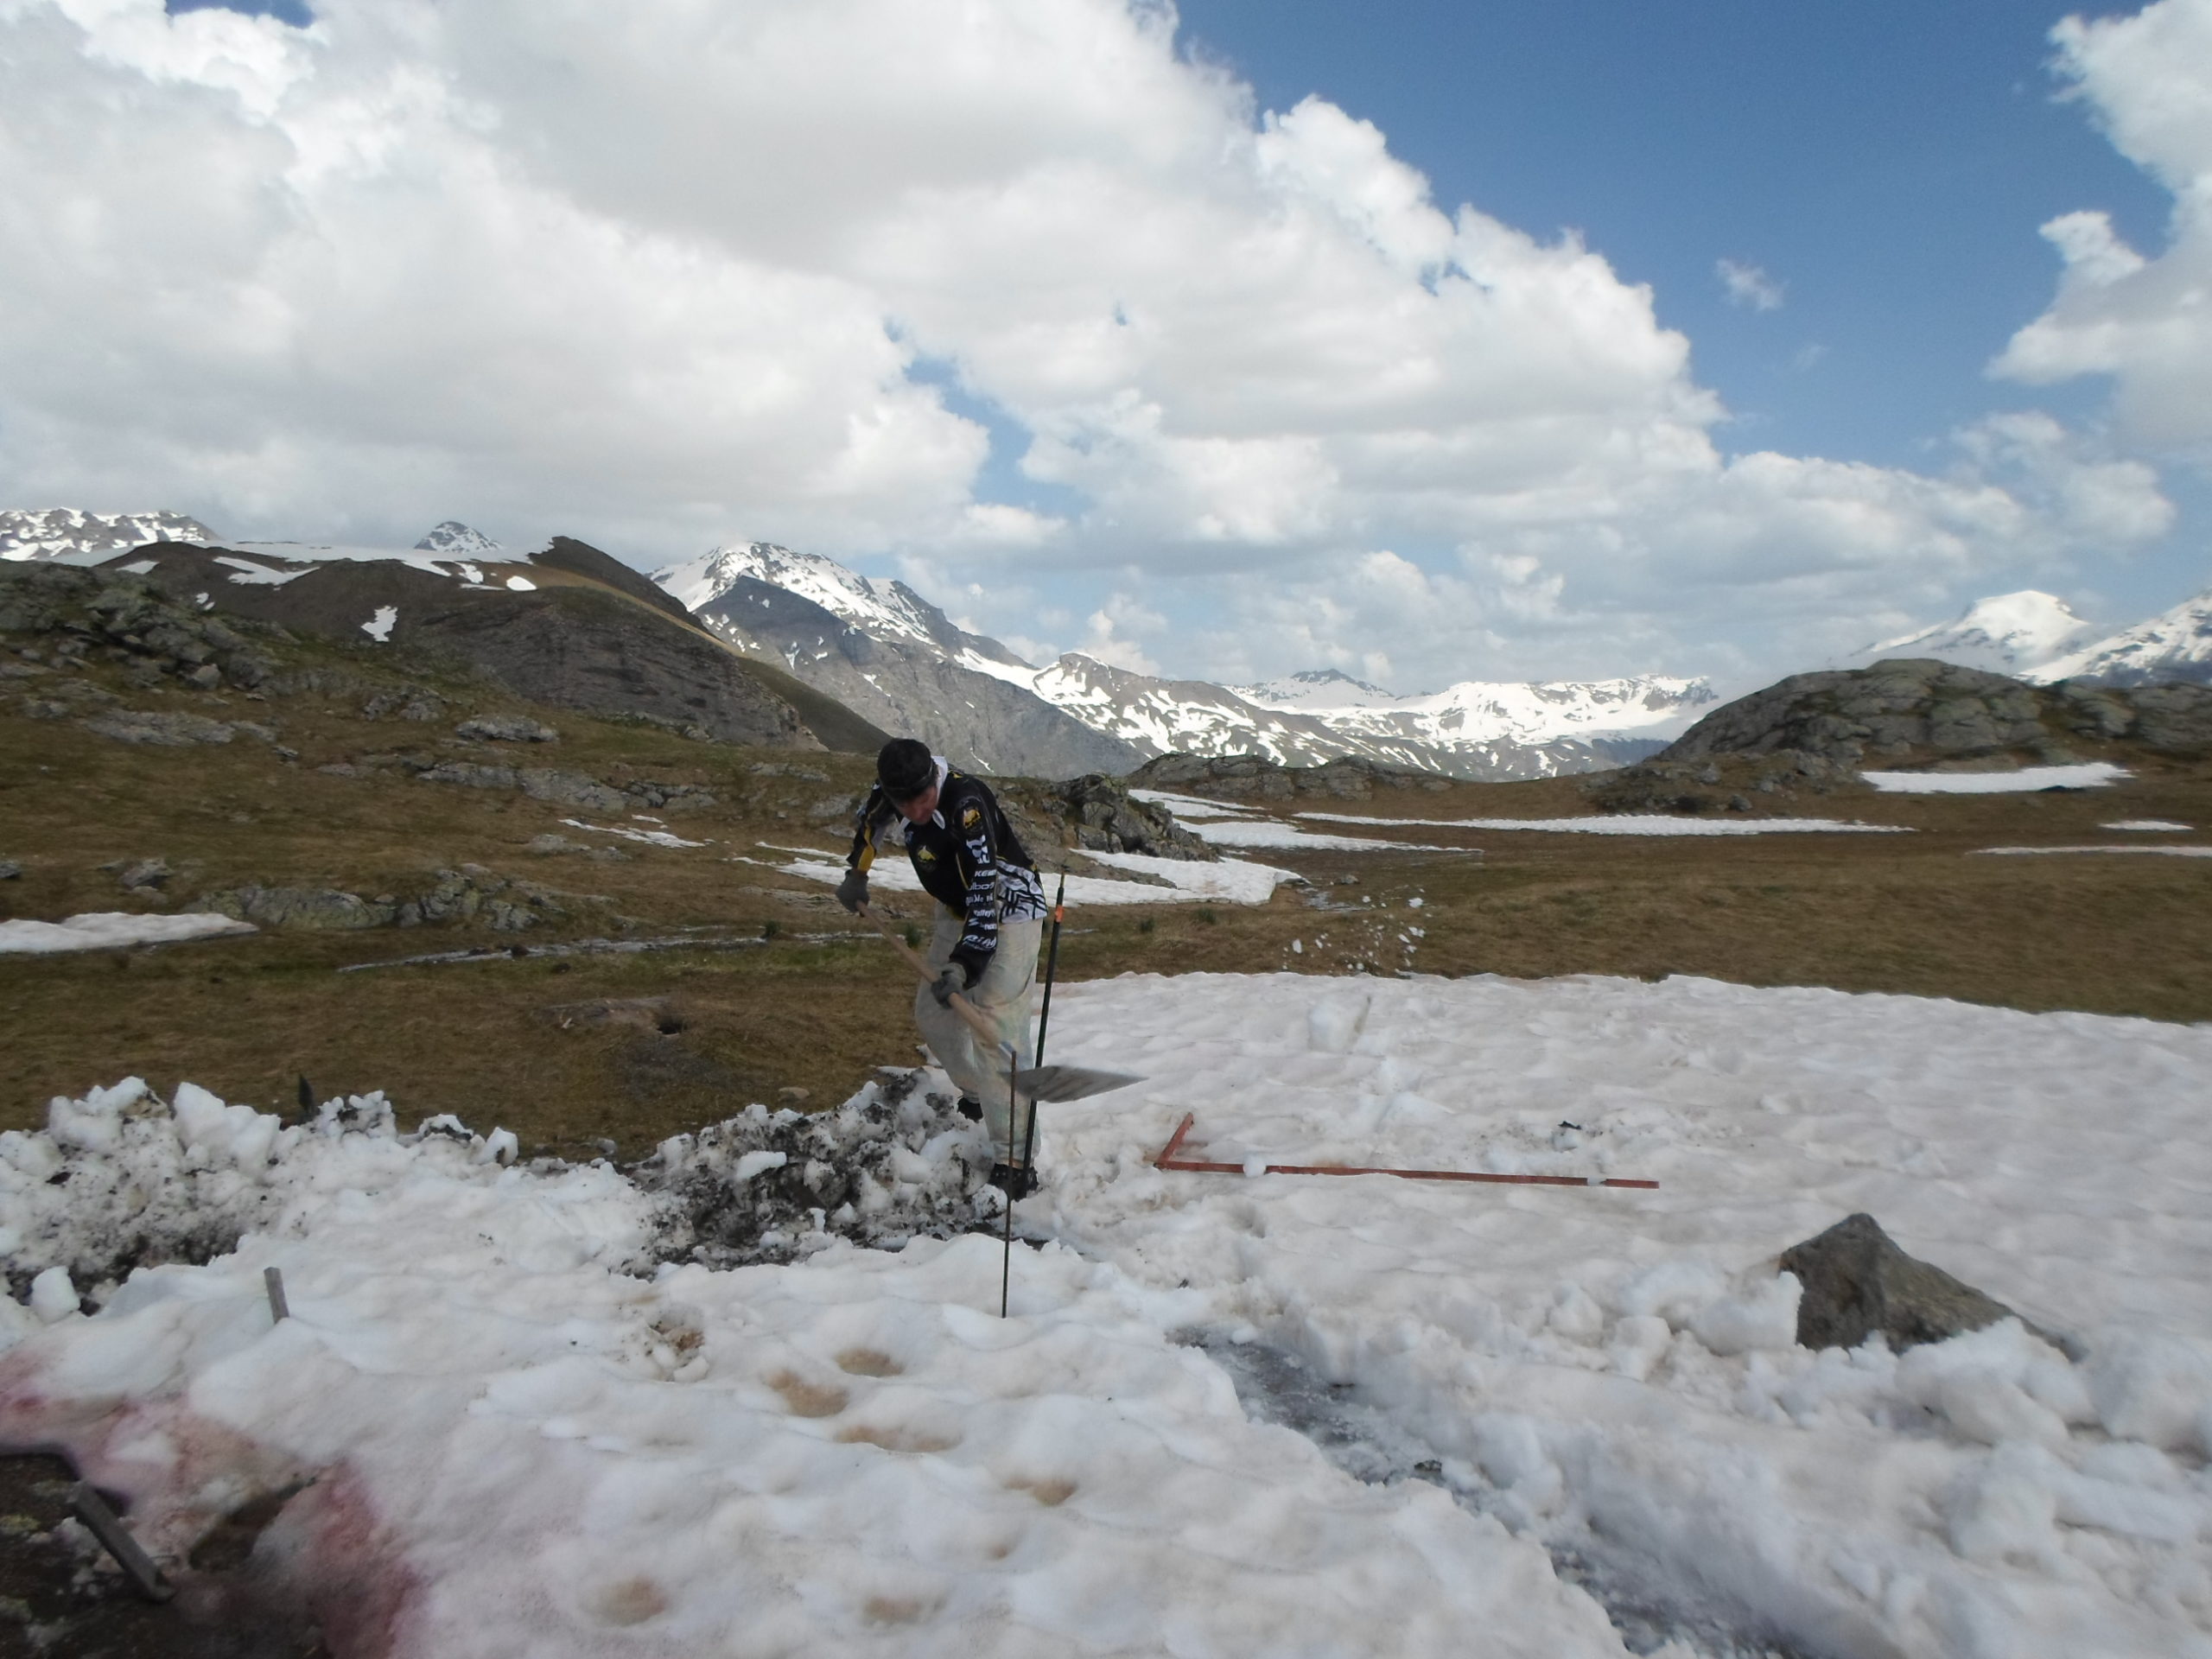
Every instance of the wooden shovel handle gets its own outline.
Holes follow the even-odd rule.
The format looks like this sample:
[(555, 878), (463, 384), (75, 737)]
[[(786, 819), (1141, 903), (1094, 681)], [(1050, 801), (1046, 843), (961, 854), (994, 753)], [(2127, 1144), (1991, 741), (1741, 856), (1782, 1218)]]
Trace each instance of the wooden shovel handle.
[[(914, 969), (924, 983), (934, 984), (938, 976), (921, 955), (905, 943), (872, 907), (863, 903), (857, 911)], [(1002, 1038), (992, 1023), (964, 996), (956, 992), (950, 998), (949, 1005), (995, 1052), (1005, 1046)]]

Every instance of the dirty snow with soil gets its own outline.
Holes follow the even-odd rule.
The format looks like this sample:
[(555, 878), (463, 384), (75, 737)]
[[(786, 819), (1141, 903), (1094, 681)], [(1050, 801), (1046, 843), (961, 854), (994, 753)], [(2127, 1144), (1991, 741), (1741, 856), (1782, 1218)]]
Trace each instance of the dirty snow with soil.
[(2109, 762), (2098, 762), (2024, 767), (2014, 771), (1938, 772), (1875, 771), (1861, 772), (1865, 781), (1885, 792), (1935, 794), (2028, 792), (2054, 788), (2077, 789), (2107, 786), (2131, 775), (2127, 769)]
[(214, 937), (250, 934), (257, 931), (251, 925), (216, 914), (144, 914), (127, 912), (89, 912), (71, 916), (55, 924), (22, 918), (0, 922), (0, 954), (41, 954), (164, 944)]
[[(251, 1232), (207, 1266), (142, 1266), (118, 1287), (47, 1279), (0, 1362), (0, 1434), (62, 1440), (136, 1502), (133, 1525), (170, 1554), (245, 1498), (317, 1473), (262, 1540), (263, 1567), (321, 1584), (334, 1644), (405, 1655), (1298, 1653), (1720, 1654), (2212, 1656), (2212, 1238), (2204, 1224), (2212, 1028), (1695, 980), (1402, 980), (1200, 975), (1063, 984), (1055, 1000), (1052, 1058), (1145, 1073), (1120, 1093), (1046, 1109), (1043, 1192), (1020, 1207), (1011, 1320), (998, 1320), (999, 1245), (974, 1233), (868, 1249), (849, 1240), (991, 1218), (974, 1131), (917, 1089), (865, 1091), (830, 1130), (759, 1114), (667, 1147), (640, 1171), (512, 1167), (457, 1125), (406, 1141), (364, 1101), (294, 1128), (192, 1090), (168, 1107), (129, 1087), (57, 1105), (48, 1133), (0, 1136), (0, 1224), (12, 1274), (100, 1270), (142, 1216), (224, 1217)], [(2011, 1323), (1901, 1356), (1795, 1348), (1796, 1282), (1773, 1271), (1779, 1251), (1855, 1210), (2074, 1345), (2072, 1358)], [(1659, 1191), (1433, 1186), (1389, 1179), (1185, 1175), (1148, 1163), (1186, 1111), (1208, 1157), (1651, 1177)], [(746, 1229), (772, 1223), (792, 1259), (729, 1268)], [(295, 1317), (272, 1327), (260, 1279), (280, 1266)]]

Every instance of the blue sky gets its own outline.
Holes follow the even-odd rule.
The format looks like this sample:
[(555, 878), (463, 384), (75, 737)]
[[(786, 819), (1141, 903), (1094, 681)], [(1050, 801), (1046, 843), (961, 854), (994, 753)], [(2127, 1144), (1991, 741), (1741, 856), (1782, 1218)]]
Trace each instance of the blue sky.
[[(1396, 154), (1427, 173), (1440, 200), (1468, 202), (1533, 232), (1576, 229), (1626, 277), (1655, 287), (1662, 321), (1691, 334), (1698, 377), (1724, 393), (1739, 422), (1742, 443), (1911, 466), (1925, 442), (1998, 405), (2052, 401), (1989, 383), (1984, 366), (2049, 299), (2057, 266), (2036, 226), (2071, 208), (2105, 207), (2138, 246), (2158, 242), (2171, 202), (2056, 94), (2048, 32), (2068, 8), (2016, 0), (1858, 0), (1847, 6), (1719, 0), (1662, 6), (1645, 0), (1400, 0), (1361, 5), (1313, 0), (1189, 0), (1180, 10), (1193, 48), (1230, 63), (1273, 109), (1316, 92), (1380, 124)], [(1781, 307), (1766, 312), (1729, 303), (1714, 269), (1722, 257), (1762, 268), (1783, 286)]]
[[(0, 267), (0, 475), (17, 495), (193, 508), (239, 533), (398, 535), (418, 517), (475, 519), (505, 538), (582, 531), (647, 566), (739, 535), (781, 540), (912, 580), (970, 620), (1039, 653), (1075, 645), (1138, 666), (1228, 677), (1328, 663), (1408, 689), (1453, 677), (1791, 667), (2019, 585), (2047, 587), (2119, 626), (2203, 586), (2212, 442), (2189, 377), (2204, 334), (2173, 328), (2198, 255), (2168, 237), (2174, 180), (2212, 175), (2198, 133), (2146, 128), (2147, 112), (2212, 98), (2212, 0), (2160, 0), (2117, 29), (2054, 45), (2063, 9), (2004, 0), (1862, 3), (1187, 0), (1171, 41), (1155, 10), (1100, 0), (780, 0), (613, 10), (491, 0), (413, 10), (327, 0), (314, 36), (148, 36), (128, 0), (73, 38), (37, 0), (18, 16), (16, 124), (55, 214), (204, 155), (117, 239)], [(190, 249), (217, 223), (241, 253), (193, 302), (250, 347), (226, 358), (102, 320), (144, 313), (129, 252)], [(2039, 226), (2082, 211), (2075, 282)], [(270, 173), (272, 134), (296, 156), (359, 158)], [(2042, 332), (2005, 378), (1989, 367), (2031, 323)], [(69, 139), (129, 107), (135, 122), (76, 150)], [(1592, 271), (1558, 250), (1570, 231), (1611, 268)], [(110, 340), (99, 370), (53, 341)], [(1249, 86), (1243, 111), (1192, 65)], [(121, 399), (138, 425), (124, 435), (94, 418)], [(2164, 184), (2120, 153), (2108, 126), (2167, 175)], [(288, 0), (226, 9), (308, 21)], [(1506, 229), (1452, 222), (1464, 202)], [(549, 237), (591, 257), (547, 263)]]
[[(1192, 49), (1230, 66), (1272, 109), (1317, 92), (1378, 123), (1398, 155), (1428, 175), (1440, 201), (1465, 201), (1538, 234), (1576, 230), (1628, 279), (1653, 286), (1661, 321), (1690, 334), (1697, 378), (1723, 395), (1735, 420), (1716, 435), (1729, 450), (1770, 448), (1899, 467), (1927, 467), (1952, 432), (1994, 409), (2038, 407), (2093, 423), (2105, 392), (2096, 381), (2031, 389), (1991, 379), (1986, 365), (2050, 300), (2059, 266), (2037, 227), (2064, 212), (2101, 207), (2139, 249), (2160, 245), (2172, 200), (2111, 145), (2051, 73), (2050, 28), (2075, 8), (2031, 0), (1856, 0), (1848, 6), (1722, 0), (1662, 6), (1645, 0), (1186, 0), (1179, 7)], [(2212, 500), (2185, 470), (2165, 480), (2192, 507), (2190, 532), (2155, 556), (2099, 573), (2113, 605), (2162, 607), (2212, 581), (2204, 530)], [(1782, 289), (1773, 310), (1732, 302), (1715, 270), (1722, 258), (1762, 269)]]

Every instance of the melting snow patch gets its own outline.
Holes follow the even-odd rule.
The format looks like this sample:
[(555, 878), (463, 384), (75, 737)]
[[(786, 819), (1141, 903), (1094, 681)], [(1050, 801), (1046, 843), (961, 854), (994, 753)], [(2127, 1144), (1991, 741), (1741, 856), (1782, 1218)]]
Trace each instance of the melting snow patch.
[(1440, 827), (1491, 830), (1628, 836), (1732, 836), (1783, 833), (1911, 833), (1904, 827), (1811, 818), (1764, 818), (1760, 819), (1681, 817), (1655, 814), (1598, 815), (1545, 819), (1472, 818), (1450, 820), (1386, 818), (1308, 811), (1298, 816), (1315, 821), (1403, 827)]
[(582, 821), (565, 818), (560, 821), (565, 825), (607, 835), (641, 843), (672, 849), (702, 847), (711, 842), (685, 839), (666, 830), (643, 830), (623, 826), (602, 826)]
[(214, 562), (231, 568), (232, 573), (227, 580), (236, 584), (282, 586), (306, 574), (306, 570), (281, 570), (257, 562), (226, 555), (216, 555)]
[(1224, 803), (1206, 798), (1153, 790), (1132, 789), (1128, 791), (1133, 799), (1166, 807), (1179, 819), (1190, 820), (1252, 817), (1258, 809), (1231, 803)]
[(0, 953), (41, 954), (163, 944), (206, 938), (248, 934), (258, 931), (251, 925), (213, 914), (154, 915), (124, 912), (92, 912), (73, 916), (56, 924), (20, 919), (0, 922)]
[(2069, 765), (2027, 767), (2011, 772), (1865, 772), (1862, 778), (1881, 791), (1899, 793), (1954, 794), (2028, 792), (2048, 789), (2082, 789), (2108, 785), (2132, 774), (2125, 768), (2102, 761)]
[(1315, 851), (1367, 851), (1406, 850), (1469, 854), (1472, 849), (1425, 845), (1364, 837), (1319, 835), (1272, 817), (1193, 822), (1192, 832), (1214, 846)]
[[(1236, 860), (1212, 861), (1168, 859), (1146, 855), (1090, 852), (1084, 855), (1096, 862), (1155, 875), (1174, 885), (1167, 887), (1070, 874), (1066, 879), (1067, 899), (1071, 906), (1151, 905), (1184, 902), (1197, 899), (1252, 905), (1265, 904), (1278, 884), (1305, 880), (1294, 872)], [(834, 886), (847, 874), (842, 855), (811, 849), (760, 843), (769, 849), (802, 854), (801, 861), (776, 866), (785, 874)], [(890, 893), (921, 893), (920, 884), (905, 859), (884, 858), (873, 864), (869, 874), (872, 887)], [(1041, 877), (1057, 893), (1058, 875)]]
[(2150, 833), (2187, 833), (2192, 829), (2190, 825), (2177, 822), (2154, 819), (2141, 819), (2113, 822), (2100, 824), (2101, 829), (2113, 831)]
[(2182, 846), (2134, 843), (2043, 847), (1999, 847), (1972, 849), (1974, 853), (1993, 855), (2023, 855), (2090, 854), (2158, 855), (2187, 857), (2212, 857), (2212, 846)]
[(536, 591), (537, 584), (528, 578), (518, 575), (512, 575), (505, 578), (505, 585), (508, 589), (517, 591)]
[(385, 606), (378, 607), (371, 620), (360, 625), (361, 630), (379, 644), (386, 642), (397, 621), (398, 613), (396, 607)]

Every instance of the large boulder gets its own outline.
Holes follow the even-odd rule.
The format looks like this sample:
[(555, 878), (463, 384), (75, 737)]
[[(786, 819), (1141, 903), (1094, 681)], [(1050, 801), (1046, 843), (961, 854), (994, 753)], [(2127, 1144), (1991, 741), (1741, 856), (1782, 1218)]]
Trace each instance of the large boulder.
[(1930, 659), (1895, 659), (1863, 669), (1795, 675), (1713, 710), (1655, 759), (1663, 762), (1698, 761), (1726, 755), (1807, 754), (1843, 766), (2008, 766), (2024, 761), (2050, 764), (2075, 760), (2071, 743), (2134, 743), (2163, 753), (2212, 753), (2212, 686), (2186, 683), (2115, 688), (2066, 683), (2040, 688), (2000, 675)]
[(1855, 1348), (1874, 1333), (1882, 1333), (1893, 1351), (1939, 1341), (2018, 1316), (2009, 1307), (1931, 1264), (1917, 1261), (1896, 1244), (1871, 1215), (1858, 1212), (1783, 1254), (1780, 1268), (1796, 1275), (1803, 1287), (1798, 1311), (1796, 1341), (1808, 1349)]

